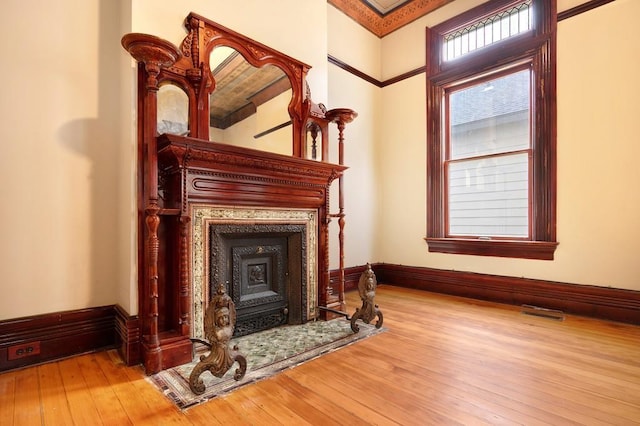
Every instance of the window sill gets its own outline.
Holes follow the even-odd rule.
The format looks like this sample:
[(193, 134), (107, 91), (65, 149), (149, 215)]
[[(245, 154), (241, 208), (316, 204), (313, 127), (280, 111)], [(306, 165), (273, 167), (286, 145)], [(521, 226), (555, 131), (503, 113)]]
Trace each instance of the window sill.
[(543, 260), (553, 260), (555, 250), (558, 245), (558, 242), (534, 241), (494, 240), (462, 239), (460, 238), (425, 238), (428, 245), (429, 252), (472, 255), (502, 257)]

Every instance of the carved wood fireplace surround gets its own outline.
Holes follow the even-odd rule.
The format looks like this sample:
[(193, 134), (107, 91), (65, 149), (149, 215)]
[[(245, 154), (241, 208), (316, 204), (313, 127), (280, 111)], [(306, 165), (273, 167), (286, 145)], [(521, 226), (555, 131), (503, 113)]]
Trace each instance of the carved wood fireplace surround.
[[(316, 306), (342, 310), (344, 298), (344, 272), (337, 294), (333, 294), (329, 281), (329, 243), (328, 226), (331, 218), (338, 218), (340, 226), (340, 266), (343, 270), (342, 237), (344, 218), (342, 194), (338, 213), (331, 214), (329, 208), (329, 189), (332, 181), (343, 178), (342, 149), (344, 125), (357, 115), (349, 109), (326, 110), (324, 106), (313, 103), (305, 80), (309, 66), (191, 12), (183, 22), (188, 33), (179, 48), (155, 36), (135, 33), (124, 35), (122, 45), (138, 62), (138, 192), (139, 266), (138, 289), (142, 341), (141, 352), (145, 369), (148, 374), (191, 361), (194, 330), (194, 319), (201, 321), (193, 307), (194, 278), (212, 280), (211, 274), (193, 271), (199, 259), (194, 256), (194, 228), (194, 213), (212, 208), (214, 212), (231, 212), (230, 224), (238, 222), (240, 217), (252, 223), (265, 218), (246, 218), (246, 212), (258, 212), (279, 223), (303, 223), (309, 230), (306, 238), (312, 238), (310, 261), (306, 261), (305, 285), (312, 286), (311, 296), (305, 298), (306, 311), (298, 317), (307, 320), (327, 317), (326, 311), (317, 311)], [(216, 46), (227, 46), (236, 50), (254, 67), (274, 65), (283, 71), (290, 84), (291, 98), (288, 106), (291, 134), (291, 156), (210, 141), (210, 96), (217, 88), (209, 57)], [(158, 89), (169, 84), (181, 89), (188, 98), (188, 135), (158, 134)], [(337, 123), (339, 131), (340, 164), (328, 164), (328, 124)], [(318, 136), (321, 155), (311, 160), (308, 134), (312, 134), (314, 158)], [(299, 220), (297, 214), (311, 215), (314, 220)], [(279, 217), (278, 212), (289, 212)]]

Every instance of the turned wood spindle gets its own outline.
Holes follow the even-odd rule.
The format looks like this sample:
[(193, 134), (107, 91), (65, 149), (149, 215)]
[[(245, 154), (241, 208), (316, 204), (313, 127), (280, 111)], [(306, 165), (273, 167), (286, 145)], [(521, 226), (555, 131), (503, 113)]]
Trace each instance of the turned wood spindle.
[[(339, 189), (339, 212), (330, 216), (334, 217), (338, 217), (339, 231), (339, 298), (341, 309), (344, 309), (344, 302), (345, 298), (344, 293), (345, 286), (344, 265), (344, 228), (345, 224), (344, 201), (344, 178), (341, 174), (338, 181)], [(358, 114), (354, 110), (343, 108), (328, 110), (326, 117), (332, 122), (336, 123), (339, 132), (338, 139), (339, 158), (338, 165), (344, 165), (344, 130), (347, 124), (351, 122), (356, 118)]]

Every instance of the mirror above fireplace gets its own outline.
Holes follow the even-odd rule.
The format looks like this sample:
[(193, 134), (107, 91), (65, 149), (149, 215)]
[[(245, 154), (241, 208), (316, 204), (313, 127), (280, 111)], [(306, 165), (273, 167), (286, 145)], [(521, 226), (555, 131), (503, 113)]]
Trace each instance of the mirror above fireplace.
[[(190, 13), (185, 20), (187, 35), (178, 49), (182, 54), (173, 65), (161, 69), (158, 76), (160, 87), (169, 84), (181, 88), (189, 99), (189, 136), (207, 140), (303, 158), (306, 124), (313, 106), (305, 79), (310, 66), (194, 13)], [(158, 114), (163, 116), (162, 105), (158, 104)]]
[(292, 155), (292, 129), (288, 106), (292, 97), (291, 83), (285, 73), (276, 65), (267, 64), (260, 67), (253, 66), (235, 49), (221, 45), (213, 49), (210, 58), (211, 72), (215, 87), (210, 96), (210, 139), (213, 141), (278, 153), (285, 155)]

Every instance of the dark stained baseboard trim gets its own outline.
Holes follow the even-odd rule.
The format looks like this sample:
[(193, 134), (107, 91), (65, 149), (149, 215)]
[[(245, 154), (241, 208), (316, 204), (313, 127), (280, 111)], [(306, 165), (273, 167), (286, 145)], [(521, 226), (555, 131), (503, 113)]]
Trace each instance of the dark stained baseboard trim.
[(115, 326), (116, 342), (119, 354), (127, 365), (131, 366), (142, 362), (140, 321), (137, 316), (130, 316), (120, 305), (115, 305)]
[[(563, 311), (564, 313), (640, 325), (640, 291), (636, 291), (588, 285), (582, 285), (513, 277), (381, 263), (371, 264), (378, 283), (513, 305), (530, 305)], [(141, 362), (141, 337), (140, 322), (137, 316), (131, 316), (118, 304), (0, 321), (0, 371), (11, 370), (88, 352), (116, 347), (127, 365), (134, 365)], [(367, 265), (345, 268), (345, 291), (357, 290), (360, 276)], [(38, 354), (15, 358), (15, 347), (22, 348), (35, 347)], [(332, 270), (329, 275), (334, 293), (338, 292), (339, 270)]]
[(0, 321), (0, 371), (14, 369), (101, 349), (115, 347), (116, 341), (114, 330), (115, 309), (113, 305), (91, 308), (39, 315)]
[(372, 266), (378, 282), (395, 286), (413, 288), (433, 292), (520, 306), (524, 304), (563, 311), (564, 313), (640, 325), (640, 291), (636, 291), (606, 287), (573, 284), (532, 279), (418, 267), (379, 263)]
[[(357, 290), (360, 276), (366, 269), (366, 265), (362, 265), (353, 267), (345, 268), (345, 292), (348, 291)], [(332, 290), (334, 294), (338, 294), (339, 284), (339, 270), (330, 270), (330, 281)]]

